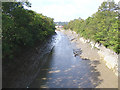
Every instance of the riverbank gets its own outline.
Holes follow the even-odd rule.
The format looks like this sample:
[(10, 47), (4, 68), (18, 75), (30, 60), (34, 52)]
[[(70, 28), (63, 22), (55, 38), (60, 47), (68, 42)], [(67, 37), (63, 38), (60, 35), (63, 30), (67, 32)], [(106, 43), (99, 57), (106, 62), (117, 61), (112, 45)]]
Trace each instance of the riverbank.
[(48, 55), (51, 51), (54, 45), (55, 41), (56, 34), (52, 36), (47, 40), (41, 44), (42, 43), (39, 43), (34, 47), (27, 50), (22, 53), (17, 57), (13, 60), (9, 61), (10, 62), (4, 61), (2, 63), (2, 72), (3, 70), (2, 77), (2, 81), (3, 79), (2, 86), (4, 88), (27, 88), (28, 85), (33, 81), (37, 74), (47, 61), (45, 58), (43, 61), (43, 57)]
[[(76, 32), (68, 30), (65, 31), (61, 31), (65, 34), (66, 34), (71, 41), (71, 43), (75, 43), (77, 48), (81, 48), (82, 52), (80, 56), (81, 58), (86, 60), (88, 59), (92, 61), (95, 61), (96, 60), (100, 62), (100, 64), (94, 66), (96, 67), (96, 68), (100, 73), (101, 74), (99, 78), (103, 79), (103, 83), (98, 86), (98, 88), (106, 88), (106, 86), (108, 86), (107, 88), (109, 87), (113, 87), (117, 86), (118, 88), (118, 74), (117, 69), (118, 71), (118, 65), (116, 57), (117, 58), (118, 58), (115, 53), (111, 53), (115, 55), (114, 56), (114, 58), (112, 54), (107, 51), (108, 50), (103, 47), (105, 46), (101, 46), (97, 43), (96, 45), (93, 41), (87, 40), (86, 40), (82, 37), (79, 36)], [(114, 85), (110, 85), (112, 84), (107, 81), (111, 81), (109, 80), (112, 79), (112, 83), (114, 83)], [(115, 58), (114, 60), (112, 59)]]

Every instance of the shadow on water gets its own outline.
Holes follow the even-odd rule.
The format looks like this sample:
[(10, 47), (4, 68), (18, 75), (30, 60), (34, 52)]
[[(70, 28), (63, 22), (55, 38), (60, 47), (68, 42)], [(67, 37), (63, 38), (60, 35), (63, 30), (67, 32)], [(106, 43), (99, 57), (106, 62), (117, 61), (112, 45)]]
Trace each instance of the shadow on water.
[(15, 60), (12, 60), (11, 63), (9, 63), (3, 62), (2, 65), (2, 87), (5, 88), (26, 88), (36, 76), (36, 74), (39, 72), (40, 68), (44, 65), (46, 58), (45, 60), (45, 57), (43, 61), (41, 58), (46, 56), (45, 55), (50, 52), (52, 47), (54, 46), (56, 34), (52, 36), (47, 40), (47, 41), (42, 44), (39, 44), (37, 45), (33, 48), (31, 48), (19, 55), (19, 57), (16, 57)]
[[(100, 62), (96, 60), (92, 61), (88, 60), (82, 60), (80, 57), (76, 56), (74, 58), (73, 49), (69, 50), (68, 50), (69, 46), (67, 46), (68, 48), (60, 49), (61, 45), (63, 45), (64, 40), (67, 40), (64, 36), (63, 38), (65, 39), (62, 41), (60, 41), (47, 56), (44, 57), (47, 57), (47, 61), (43, 68), (42, 68), (34, 81), (30, 84), (29, 88), (94, 88), (98, 86), (104, 80), (100, 79), (99, 80), (100, 72), (97, 71), (96, 66), (100, 64)], [(60, 51), (65, 51), (61, 53), (56, 53), (60, 50)], [(61, 54), (66, 56), (60, 57), (59, 57), (60, 55)], [(67, 59), (68, 57), (66, 57), (68, 53), (69, 54), (69, 59)], [(66, 45), (69, 44), (67, 43), (69, 42), (65, 41)], [(62, 43), (60, 46), (60, 42)], [(66, 51), (68, 52), (67, 54)]]
[[(19, 88), (26, 88), (28, 85), (28, 88), (94, 88), (101, 84), (102, 80), (100, 78), (99, 80), (100, 73), (97, 71), (96, 66), (96, 65), (100, 64), (100, 62), (96, 60), (92, 61), (88, 60), (83, 60), (79, 57), (77, 56), (75, 57), (73, 53), (74, 46), (72, 46), (70, 42), (66, 36), (59, 32), (57, 32), (57, 34), (54, 38), (49, 41), (52, 42), (52, 43), (45, 46), (41, 48), (39, 45), (38, 50), (39, 48), (41, 52), (34, 53), (36, 52), (34, 50), (25, 54), (25, 55), (19, 59), (18, 58), (19, 64), (19, 68), (16, 64), (16, 70), (14, 65), (14, 67), (10, 72), (6, 73), (4, 73), (4, 79), (3, 85), (4, 87)], [(55, 46), (54, 47), (53, 42), (55, 42)], [(9, 68), (7, 68), (3, 70), (7, 70)]]
[[(99, 79), (100, 73), (97, 71), (96, 66), (96, 65), (100, 63), (97, 61), (91, 62), (93, 63), (92, 64), (95, 62), (95, 64), (91, 66), (91, 64), (90, 60), (89, 62), (88, 60), (86, 66), (84, 66), (80, 68), (77, 68), (80, 66), (72, 66), (72, 68), (69, 68), (63, 71), (57, 70), (50, 73), (50, 71), (48, 71), (52, 68), (48, 67), (51, 65), (51, 58), (50, 60), (52, 53), (50, 53), (49, 57), (50, 57), (44, 67), (40, 72), (36, 78), (32, 83), (30, 86), (30, 88), (94, 88), (98, 86), (103, 80)], [(52, 77), (52, 74), (56, 74), (55, 77)], [(87, 70), (88, 71), (85, 70), (86, 68), (90, 70), (89, 71)], [(81, 62), (85, 63), (84, 61)], [(58, 74), (61, 73), (60, 75)], [(77, 72), (74, 72), (75, 71)], [(61, 75), (62, 74), (64, 75)]]
[[(46, 82), (47, 78), (46, 78), (47, 77), (47, 73), (50, 68), (51, 61), (52, 59), (51, 59), (52, 52), (53, 50), (49, 53), (48, 54), (44, 55), (44, 57), (42, 59), (45, 59), (46, 58), (47, 59), (47, 62), (44, 64), (43, 68), (40, 71), (35, 80), (32, 82), (32, 84), (30, 85), (30, 87), (28, 86), (30, 88), (30, 87), (40, 88), (40, 85), (44, 85)], [(46, 57), (47, 57), (47, 58)], [(33, 84), (34, 83), (34, 84)]]

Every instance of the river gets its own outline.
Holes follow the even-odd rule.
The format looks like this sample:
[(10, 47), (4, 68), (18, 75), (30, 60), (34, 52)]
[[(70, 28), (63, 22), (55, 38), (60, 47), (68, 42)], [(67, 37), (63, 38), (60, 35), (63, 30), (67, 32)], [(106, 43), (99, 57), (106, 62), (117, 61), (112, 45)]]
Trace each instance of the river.
[[(98, 78), (100, 74), (95, 68), (94, 66), (91, 66), (91, 64), (90, 60), (83, 60), (78, 56), (75, 57), (73, 51), (75, 49), (75, 45), (71, 43), (67, 36), (62, 33), (63, 32), (57, 31), (56, 30), (57, 35), (55, 37), (55, 41), (54, 46), (51, 52), (45, 55), (42, 59), (45, 60), (43, 59), (47, 60), (45, 64), (40, 70), (36, 77), (31, 83), (28, 87), (29, 88), (94, 88), (99, 85), (99, 84), (103, 81), (98, 79), (100, 78)], [(98, 61), (97, 63), (99, 63)]]
[[(70, 40), (69, 36), (65, 35), (62, 31), (56, 31), (56, 34), (49, 38), (45, 43), (36, 45), (34, 48), (29, 49), (18, 57), (13, 61), (7, 63), (5, 62), (2, 63), (2, 70), (4, 71), (2, 74), (2, 81), (3, 79), (2, 86), (4, 88), (117, 88), (114, 90), (117, 90), (118, 84), (118, 77), (111, 71), (113, 70), (108, 69), (103, 61), (99, 59), (87, 60), (89, 59), (81, 59), (80, 55), (75, 55), (75, 51), (79, 50), (81, 49), (76, 47), (77, 43), (72, 42), (73, 39)], [(87, 44), (79, 43), (79, 47), (81, 47), (80, 45), (84, 46), (86, 51), (86, 52), (81, 51), (82, 54), (86, 53), (90, 53), (90, 49), (92, 52), (91, 56), (96, 53), (95, 50), (91, 49)]]

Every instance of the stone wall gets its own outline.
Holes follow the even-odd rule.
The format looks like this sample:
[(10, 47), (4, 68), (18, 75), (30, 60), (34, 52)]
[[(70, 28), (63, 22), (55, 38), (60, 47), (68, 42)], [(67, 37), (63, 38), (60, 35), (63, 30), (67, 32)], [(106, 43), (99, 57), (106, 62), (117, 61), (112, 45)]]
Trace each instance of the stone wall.
[(120, 66), (118, 70), (118, 63), (120, 63), (120, 60), (118, 60), (118, 53), (117, 55), (114, 51), (107, 48), (101, 44), (99, 43), (95, 43), (95, 42), (90, 40), (90, 39), (87, 40), (82, 37), (79, 36), (81, 35), (79, 35), (74, 31), (69, 30), (70, 35), (72, 35), (72, 38), (79, 38), (79, 40), (83, 43), (89, 43), (87, 44), (91, 45), (91, 49), (95, 48), (98, 49), (97, 53), (98, 53), (101, 59), (102, 60), (103, 60), (108, 68), (112, 70), (115, 74), (116, 75), (118, 76), (118, 71), (120, 74)]

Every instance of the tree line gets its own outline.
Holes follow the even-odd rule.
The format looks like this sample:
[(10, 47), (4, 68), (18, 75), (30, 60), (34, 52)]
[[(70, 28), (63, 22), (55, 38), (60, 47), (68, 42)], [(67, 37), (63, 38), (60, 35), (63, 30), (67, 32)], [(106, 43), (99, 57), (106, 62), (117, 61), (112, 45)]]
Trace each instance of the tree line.
[(68, 22), (55, 22), (56, 25), (61, 26), (61, 25), (64, 26), (66, 24), (68, 24)]
[(119, 40), (120, 42), (120, 36), (119, 36), (120, 34), (119, 29), (120, 29), (119, 27), (120, 23), (118, 11), (119, 7), (118, 6), (114, 1), (110, 2), (111, 1), (105, 1), (107, 2), (103, 2), (100, 7), (99, 7), (97, 12), (92, 15), (92, 16), (87, 18), (86, 20), (82, 19), (76, 19), (72, 20), (67, 24), (69, 25), (64, 25), (64, 29), (68, 29), (76, 31), (79, 34), (86, 39), (90, 39), (95, 41), (96, 42), (103, 44), (104, 46), (113, 50), (117, 53), (120, 53), (120, 45)]
[(24, 6), (31, 7), (31, 4), (28, 2), (3, 2), (2, 5), (2, 52), (2, 58), (5, 59), (13, 59), (16, 54), (21, 53), (22, 50), (26, 48), (28, 48), (34, 46), (37, 42), (42, 43), (44, 41), (53, 34), (54, 34), (55, 30), (55, 25), (53, 19), (53, 18), (48, 17), (41, 14), (39, 14), (31, 10), (25, 9)]

